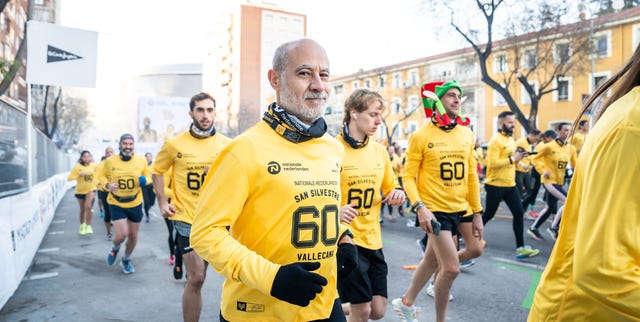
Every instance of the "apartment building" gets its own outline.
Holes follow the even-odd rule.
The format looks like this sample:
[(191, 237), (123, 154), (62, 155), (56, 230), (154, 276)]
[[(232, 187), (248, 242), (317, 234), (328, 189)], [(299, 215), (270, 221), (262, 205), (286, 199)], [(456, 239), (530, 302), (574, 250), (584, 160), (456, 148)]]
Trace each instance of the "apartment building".
[(205, 82), (204, 90), (213, 94), (218, 101), (217, 119), (221, 122), (221, 132), (234, 136), (240, 133), (260, 120), (268, 104), (275, 100), (275, 93), (271, 87), (266, 76), (272, 64), (272, 58), (276, 48), (284, 42), (306, 37), (306, 15), (284, 11), (276, 5), (263, 3), (241, 3), (237, 1), (228, 5), (225, 13), (221, 14), (220, 19), (223, 23), (217, 29), (208, 61), (204, 64), (203, 77)]
[[(365, 87), (378, 91), (386, 99), (388, 108), (385, 117), (385, 124), (379, 128), (377, 140), (386, 143), (387, 127), (392, 140), (403, 144), (411, 133), (425, 121), (420, 98), (420, 85), (426, 82), (456, 80), (463, 86), (463, 113), (471, 118), (473, 130), (480, 141), (488, 141), (497, 129), (497, 114), (508, 109), (505, 99), (482, 81), (477, 56), (470, 46), (462, 49), (372, 69), (334, 78), (332, 84), (334, 93), (325, 117), (333, 131), (338, 131), (345, 100), (354, 89)], [(556, 89), (551, 93), (543, 96), (539, 103), (536, 127), (543, 131), (562, 121), (573, 121), (583, 102), (594, 90), (595, 86), (609, 78), (629, 59), (640, 42), (640, 8), (634, 8), (604, 15), (582, 23), (593, 44), (593, 55), (586, 55), (586, 61), (580, 62), (588, 66), (577, 73), (556, 76), (550, 87)], [(496, 80), (513, 70), (514, 57), (520, 57), (519, 64), (526, 64), (528, 60), (536, 60), (536, 55), (525, 52), (532, 38), (520, 36), (494, 42), (494, 48), (487, 64), (489, 75)], [(525, 115), (529, 113), (531, 102), (520, 82), (510, 82), (509, 91)], [(548, 44), (559, 54), (566, 50), (566, 41), (562, 41), (562, 37), (548, 37), (557, 41)], [(524, 136), (524, 130), (518, 124), (515, 137)], [(533, 76), (529, 81), (534, 88), (538, 80)], [(516, 49), (521, 51), (519, 55), (514, 54)]]

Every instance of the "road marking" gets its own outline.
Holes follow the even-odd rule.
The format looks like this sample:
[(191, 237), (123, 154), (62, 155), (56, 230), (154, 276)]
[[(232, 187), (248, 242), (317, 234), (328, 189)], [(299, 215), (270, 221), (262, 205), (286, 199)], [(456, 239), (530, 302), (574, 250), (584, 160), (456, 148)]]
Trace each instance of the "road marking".
[(60, 274), (57, 272), (49, 272), (51, 273), (33, 274), (27, 274), (23, 279), (23, 281), (36, 280), (49, 278), (56, 277)]
[(53, 248), (47, 248), (39, 249), (38, 248), (37, 253), (43, 253), (54, 252), (59, 251), (59, 248), (57, 247)]
[(494, 265), (501, 267), (509, 269), (516, 271), (524, 272), (530, 275), (531, 279), (527, 293), (520, 306), (526, 309), (530, 309), (532, 305), (534, 295), (541, 278), (542, 272), (539, 265), (524, 263), (516, 262), (511, 260), (495, 257), (491, 258), (499, 262)]
[(397, 242), (393, 240), (383, 239), (382, 240), (384, 246), (384, 244), (388, 244), (392, 245), (397, 243)]
[(53, 232), (48, 232), (49, 235), (53, 235), (64, 234), (64, 231), (51, 231)]
[(54, 220), (53, 219), (52, 224), (61, 224), (66, 222), (66, 220), (65, 219), (62, 219), (58, 220)]

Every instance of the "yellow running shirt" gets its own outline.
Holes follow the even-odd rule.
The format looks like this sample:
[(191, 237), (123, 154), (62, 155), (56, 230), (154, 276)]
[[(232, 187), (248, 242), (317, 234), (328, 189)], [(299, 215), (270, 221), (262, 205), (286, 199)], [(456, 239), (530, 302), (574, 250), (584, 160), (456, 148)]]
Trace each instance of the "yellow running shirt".
[(566, 202), (559, 235), (538, 286), (528, 320), (530, 322), (555, 321), (640, 321), (640, 190), (637, 183), (640, 174), (640, 86), (634, 89), (612, 104), (593, 127), (579, 157)]
[(85, 194), (96, 189), (96, 178), (95, 176), (96, 164), (92, 162), (87, 165), (85, 165), (78, 163), (74, 166), (67, 179), (69, 181), (77, 180), (77, 183), (75, 189), (75, 194)]
[(354, 149), (345, 141), (343, 135), (336, 137), (345, 146), (345, 154), (341, 174), (341, 185), (342, 205), (355, 204), (358, 214), (349, 226), (354, 236), (354, 241), (356, 245), (369, 249), (376, 250), (382, 248), (380, 220), (380, 213), (382, 198), (381, 192), (386, 196), (395, 188), (399, 187), (396, 180), (386, 148), (377, 142), (371, 140), (362, 148)]
[[(343, 145), (328, 134), (301, 143), (292, 143), (271, 129), (267, 123), (260, 122), (234, 139), (219, 155), (211, 169), (214, 173), (206, 178), (195, 213), (190, 238), (192, 248), (218, 272), (226, 277), (222, 290), (221, 303), (222, 314), (228, 321), (308, 321), (328, 318), (338, 296), (336, 252), (338, 239), (346, 227), (339, 224), (340, 190), (340, 170), (344, 153)], [(295, 262), (318, 262), (322, 265), (314, 272), (326, 278), (329, 282), (318, 295), (305, 307), (296, 306), (269, 296), (279, 266)]]
[[(451, 213), (466, 211), (470, 207), (474, 214), (483, 210), (480, 202), (479, 183), (477, 173), (477, 162), (473, 155), (474, 143), (474, 136), (469, 128), (462, 126), (457, 126), (448, 132), (429, 122), (419, 129), (409, 138), (403, 182), (405, 192), (412, 203), (422, 201), (429, 211)], [(416, 184), (416, 177), (419, 184)]]
[(172, 197), (171, 203), (176, 206), (176, 213), (169, 219), (191, 224), (193, 220), (193, 214), (200, 195), (200, 189), (211, 165), (220, 152), (231, 140), (220, 133), (201, 139), (196, 138), (187, 131), (177, 136), (165, 141), (154, 162), (153, 169), (154, 174), (165, 174), (173, 167), (170, 178), (172, 194), (165, 197)]

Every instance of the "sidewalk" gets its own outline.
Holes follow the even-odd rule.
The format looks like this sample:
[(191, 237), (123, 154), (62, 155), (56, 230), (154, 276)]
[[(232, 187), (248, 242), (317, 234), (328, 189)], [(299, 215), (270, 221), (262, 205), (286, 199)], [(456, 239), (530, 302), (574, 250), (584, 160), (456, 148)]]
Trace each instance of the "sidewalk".
[[(112, 244), (104, 239), (105, 233), (103, 219), (99, 217), (97, 203), (94, 205), (93, 228), (95, 234), (82, 236), (78, 235), (78, 206), (72, 190), (69, 190), (56, 210), (55, 216), (33, 262), (30, 274), (26, 276), (17, 290), (0, 312), (0, 321), (182, 321), (181, 298), (185, 280), (178, 281), (174, 280), (171, 266), (167, 264), (168, 255), (167, 228), (156, 206), (151, 210), (156, 214), (149, 223), (141, 222), (138, 243), (131, 257), (137, 271), (130, 275), (123, 274), (119, 261), (111, 267), (106, 264), (106, 256)], [(203, 291), (202, 321), (217, 321), (219, 314), (219, 296), (223, 278), (209, 267)]]

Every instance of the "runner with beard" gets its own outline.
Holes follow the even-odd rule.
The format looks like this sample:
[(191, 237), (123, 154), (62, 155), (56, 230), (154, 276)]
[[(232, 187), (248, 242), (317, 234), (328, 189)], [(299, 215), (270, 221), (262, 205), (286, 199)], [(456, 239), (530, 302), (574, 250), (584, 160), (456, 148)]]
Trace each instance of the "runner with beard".
[(225, 276), (221, 299), (221, 321), (346, 321), (338, 297), (336, 282), (338, 274), (345, 275), (355, 268), (357, 261), (355, 247), (346, 227), (339, 223), (340, 191), (340, 171), (344, 154), (344, 146), (327, 133), (327, 125), (322, 117), (331, 88), (329, 62), (326, 52), (318, 43), (310, 39), (299, 39), (279, 46), (274, 55), (272, 68), (268, 72), (269, 81), (276, 94), (276, 102), (270, 104), (261, 121), (237, 137), (220, 153), (211, 168), (216, 174), (208, 176), (202, 189), (194, 217), (191, 235), (191, 244), (194, 250), (218, 272)]
[[(159, 207), (163, 217), (171, 219), (177, 234), (178, 248), (186, 268), (187, 282), (184, 289), (182, 299), (183, 321), (198, 321), (201, 313), (202, 301), (201, 291), (206, 275), (207, 263), (190, 247), (190, 236), (194, 213), (200, 194), (200, 190), (211, 164), (225, 146), (229, 143), (230, 139), (216, 131), (214, 126), (216, 102), (208, 93), (199, 93), (192, 96), (189, 103), (189, 116), (193, 119), (189, 130), (177, 136), (166, 140), (156, 157), (153, 167), (153, 185), (155, 189)], [(170, 173), (171, 203), (164, 192), (166, 173)]]
[(107, 257), (107, 264), (111, 266), (115, 263), (121, 244), (126, 240), (126, 249), (121, 261), (124, 274), (130, 274), (136, 271), (130, 257), (136, 245), (139, 226), (143, 216), (142, 207), (143, 198), (141, 188), (151, 182), (146, 158), (134, 154), (134, 137), (130, 134), (123, 134), (119, 141), (119, 155), (112, 156), (106, 159), (97, 178), (109, 192), (107, 199), (110, 209), (112, 222), (116, 232), (113, 238), (113, 246)]
[(515, 142), (512, 136), (515, 125), (515, 114), (510, 111), (504, 111), (499, 114), (498, 119), (499, 132), (494, 135), (488, 144), (487, 159), (487, 172), (485, 182), (486, 200), (483, 217), (483, 222), (485, 226), (494, 216), (501, 201), (505, 201), (511, 212), (513, 217), (512, 226), (516, 241), (516, 260), (524, 259), (539, 255), (539, 250), (524, 244), (524, 224), (523, 220), (524, 212), (519, 192), (517, 191), (515, 179), (516, 175), (516, 170), (515, 165), (529, 155), (528, 151), (517, 151)]

